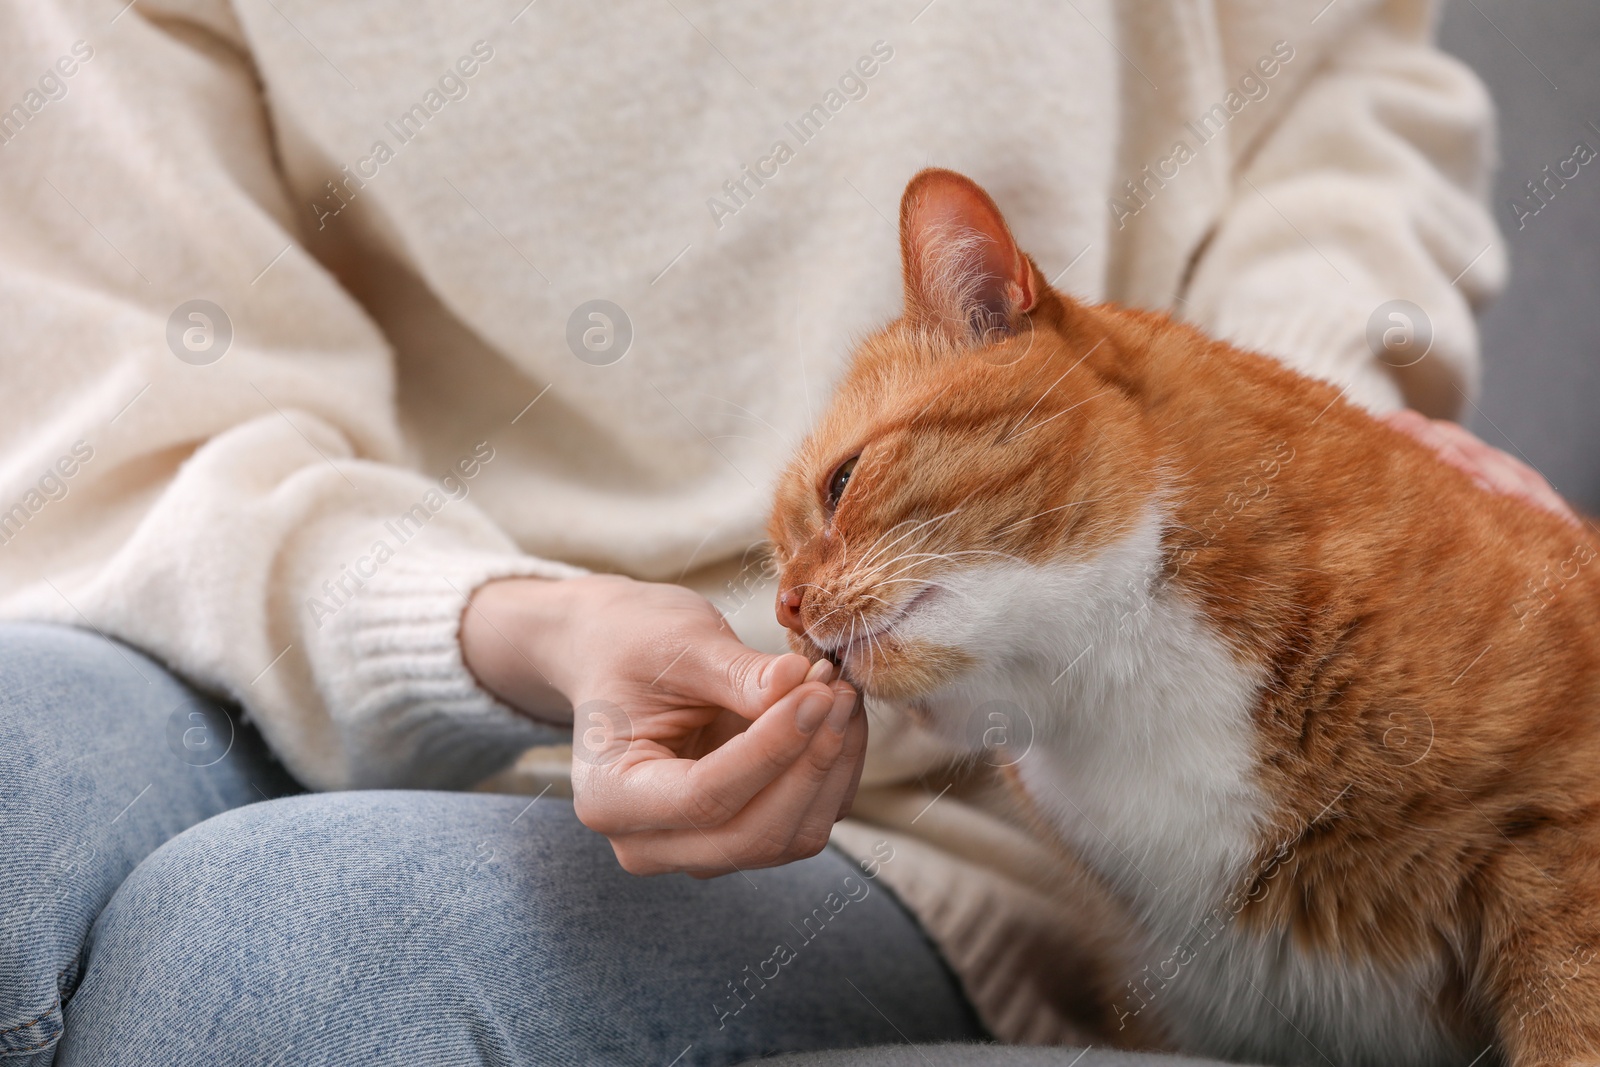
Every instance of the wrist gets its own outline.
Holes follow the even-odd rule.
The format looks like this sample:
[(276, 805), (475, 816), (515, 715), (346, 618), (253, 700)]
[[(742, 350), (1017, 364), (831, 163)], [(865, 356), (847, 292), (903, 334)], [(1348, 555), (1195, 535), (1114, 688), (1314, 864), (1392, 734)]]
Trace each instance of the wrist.
[(570, 680), (567, 676), (568, 659), (559, 646), (568, 638), (572, 620), (569, 584), (582, 579), (518, 578), (488, 581), (474, 591), (463, 614), (459, 637), (464, 662), (483, 687), (512, 707), (536, 719), (565, 724), (571, 722)]

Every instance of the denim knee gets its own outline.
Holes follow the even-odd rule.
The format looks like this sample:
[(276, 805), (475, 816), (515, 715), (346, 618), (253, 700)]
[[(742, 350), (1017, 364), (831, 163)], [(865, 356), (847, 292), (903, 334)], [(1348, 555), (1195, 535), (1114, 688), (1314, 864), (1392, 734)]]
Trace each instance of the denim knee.
[[(504, 997), (480, 995), (480, 985), (512, 988), (527, 980), (511, 943), (525, 932), (509, 925), (507, 902), (525, 881), (503, 863), (508, 844), (502, 838), (529, 800), (415, 791), (376, 791), (304, 795), (229, 811), (182, 833), (143, 862), (122, 885), (92, 932), (87, 972), (68, 1010), (62, 1062), (73, 1067), (103, 1064), (259, 1064), (269, 1051), (287, 1063), (520, 1063), (498, 1023)], [(572, 820), (573, 839), (589, 834)]]
[[(133, 649), (87, 631), (48, 625), (0, 623), (0, 825), (5, 826), (7, 854), (0, 868), (0, 1057), (8, 1064), (48, 1064), (62, 1031), (62, 1002), (71, 998), (80, 971), (84, 944), (94, 920), (129, 871), (160, 844), (189, 825), (254, 798), (256, 785), (270, 795), (283, 792), (289, 779), (246, 745), (231, 745), (236, 718), (207, 701), (152, 660)], [(232, 752), (219, 754), (210, 766), (168, 743), (174, 719), (193, 715), (227, 730)]]
[[(124, 883), (95, 927), (85, 977), (66, 1014), (64, 1067), (137, 1064), (343, 1063), (441, 1065), (668, 1061), (692, 1045), (680, 1063), (734, 1063), (776, 1049), (898, 1041), (970, 1038), (981, 1033), (958, 989), (909, 916), (856, 866), (832, 850), (799, 864), (704, 882), (677, 875), (643, 880), (621, 871), (606, 840), (582, 827), (565, 800), (429, 792), (378, 791), (294, 797), (228, 812), (187, 831), (148, 858)], [(792, 945), (797, 959), (770, 982), (747, 977), (781, 940)]]

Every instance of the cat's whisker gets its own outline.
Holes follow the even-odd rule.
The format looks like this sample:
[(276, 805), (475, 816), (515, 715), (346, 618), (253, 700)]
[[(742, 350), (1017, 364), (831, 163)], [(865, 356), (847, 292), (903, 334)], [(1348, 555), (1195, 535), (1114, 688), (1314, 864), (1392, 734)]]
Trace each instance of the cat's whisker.
[[(910, 562), (896, 570), (884, 576), (881, 580), (887, 580), (909, 572), (929, 561), (940, 559), (938, 554), (921, 554), (920, 558), (912, 558)], [(898, 557), (885, 566), (891, 566), (902, 562), (908, 557)]]
[(844, 609), (840, 608), (835, 608), (814, 621), (810, 626), (806, 628), (808, 635), (814, 630), (821, 626), (821, 624)]
[[(1079, 366), (1104, 343), (1105, 338), (1103, 338), (1092, 347), (1075, 363), (1059, 376), (1039, 397), (1023, 416), (1017, 420), (1012, 424), (1013, 430), (1018, 426), (1022, 425), (1056, 386)], [(1015, 438), (1017, 435), (1009, 430), (1004, 437), (998, 444), (1004, 444)], [(1057, 416), (1051, 416), (1052, 419)], [(1045, 422), (1050, 421), (1047, 418)]]
[(1025, 565), (1029, 562), (1016, 554), (994, 549), (962, 549), (941, 553), (924, 553), (918, 554), (932, 559), (953, 560), (967, 556), (991, 556)]
[(1020, 563), (1027, 562), (1014, 555), (994, 550), (960, 550), (949, 553), (907, 553), (898, 557), (885, 566), (890, 566), (908, 560), (912, 561), (905, 566), (885, 576), (887, 578), (897, 577), (930, 560), (953, 561), (959, 557), (971, 555), (989, 555)]
[(897, 556), (881, 565), (880, 572), (889, 567), (896, 567), (910, 558), (910, 562), (896, 570), (874, 575), (874, 582), (885, 580), (905, 573), (920, 565), (928, 558), (935, 558), (926, 554)]
[(869, 586), (874, 582), (877, 573), (881, 572), (883, 567), (894, 565), (900, 557), (898, 556), (885, 563), (870, 563), (865, 560), (859, 561), (851, 567), (844, 577), (845, 584), (850, 588)]
[(876, 635), (869, 633), (868, 637), (869, 641), (869, 666), (875, 668), (876, 664), (876, 653), (882, 651), (879, 641), (881, 635)]
[(769, 429), (780, 441), (786, 441), (784, 434), (750, 409), (721, 397), (707, 393), (705, 395), (743, 413), (742, 415), (735, 414), (734, 417), (757, 422)]
[(971, 555), (983, 555), (996, 556), (1016, 562), (1027, 562), (1015, 554), (993, 549), (965, 549), (945, 553), (933, 554), (940, 558), (953, 559), (957, 557)]
[(840, 545), (840, 561), (841, 565), (847, 565), (849, 562), (849, 548), (847, 536), (841, 531), (838, 534)]
[(906, 537), (933, 524), (945, 521), (962, 512), (969, 499), (964, 500), (953, 508), (924, 520), (918, 521), (911, 519), (901, 520), (883, 535), (887, 536), (907, 523), (913, 523), (912, 527), (894, 541), (880, 548), (876, 542), (874, 548), (879, 552), (886, 550)]
[[(892, 566), (906, 562), (904, 566), (874, 579), (875, 584), (885, 584), (926, 564), (935, 561), (943, 561), (954, 564), (955, 558), (965, 555), (992, 555), (1019, 563), (1027, 563), (1022, 558), (1007, 552), (1000, 552), (990, 549), (970, 549), (957, 552), (910, 552), (890, 560), (882, 566)], [(902, 581), (920, 581), (920, 579), (902, 579)]]
[(726, 417), (759, 423), (769, 429), (775, 429), (763, 419), (758, 416), (751, 414), (743, 414), (736, 411), (726, 413)]
[(863, 556), (864, 561), (872, 558), (874, 553), (885, 539), (893, 535), (908, 523), (916, 521), (911, 519), (906, 519), (895, 523), (883, 532), (866, 550)]
[(876, 670), (878, 655), (883, 652), (880, 640), (881, 634), (868, 630), (865, 635), (867, 645), (869, 664), (869, 674)]
[(997, 444), (1007, 444), (1015, 440), (1019, 437), (1075, 410), (1085, 404), (1105, 394), (1108, 390), (1102, 390), (1055, 414), (1050, 416), (1031, 426), (1010, 434)]
[[(865, 622), (858, 613), (856, 618), (861, 621), (862, 639), (864, 641), (868, 658), (868, 672), (870, 673), (873, 663), (872, 644), (871, 646), (872, 634), (871, 629)], [(852, 634), (852, 645), (856, 640), (853, 629)]]
[(879, 584), (885, 585), (903, 583), (916, 584), (922, 587), (933, 587), (966, 598), (971, 599), (973, 595), (970, 591), (962, 590), (939, 581), (930, 579), (910, 578), (892, 578), (883, 580)]
[(757, 557), (766, 556), (770, 557), (774, 555), (776, 546), (770, 539), (764, 538), (747, 546), (740, 558), (741, 567), (748, 565), (753, 554)]
[(1092, 498), (1074, 502), (1043, 510), (1007, 525), (994, 532), (994, 536), (1002, 535), (1018, 527), (1050, 513), (1097, 502), (1102, 498)]
[(873, 584), (877, 585), (900, 584), (916, 584), (920, 586), (929, 586), (950, 588), (938, 580), (921, 578), (901, 578), (895, 577), (879, 579)]
[[(959, 504), (956, 508), (918, 523), (895, 540), (879, 549), (876, 541), (863, 560), (863, 564), (869, 564), (885, 551), (906, 538), (929, 524), (949, 518), (960, 512), (963, 506)], [(882, 536), (887, 536), (903, 523), (898, 523)]]

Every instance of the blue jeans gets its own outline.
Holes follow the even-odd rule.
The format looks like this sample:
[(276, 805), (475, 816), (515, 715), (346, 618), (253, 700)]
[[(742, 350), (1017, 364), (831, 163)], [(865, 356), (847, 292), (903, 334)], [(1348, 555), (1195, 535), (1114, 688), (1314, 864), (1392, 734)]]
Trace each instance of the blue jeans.
[(642, 880), (620, 871), (605, 840), (581, 826), (564, 800), (415, 791), (303, 794), (250, 727), (134, 650), (76, 629), (5, 624), (0, 637), (0, 1067), (131, 1065), (430, 1064), (733, 1063), (770, 1052), (920, 1041), (981, 1040), (985, 1035), (944, 962), (889, 892), (841, 854), (704, 882), (678, 876)]

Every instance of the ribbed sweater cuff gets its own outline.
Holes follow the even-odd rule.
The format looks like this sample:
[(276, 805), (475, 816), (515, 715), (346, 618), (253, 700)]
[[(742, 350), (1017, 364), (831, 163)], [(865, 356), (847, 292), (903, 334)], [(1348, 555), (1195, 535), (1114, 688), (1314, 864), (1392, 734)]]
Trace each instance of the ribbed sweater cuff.
[(473, 591), (490, 580), (513, 577), (570, 578), (587, 572), (575, 567), (515, 554), (407, 551), (388, 561), (324, 628), (324, 651), (333, 659), (328, 703), (348, 754), (348, 787), (407, 786), (465, 787), (502, 768), (526, 746), (550, 741), (549, 732), (497, 700), (478, 683), (464, 662), (459, 641), (462, 614)]

